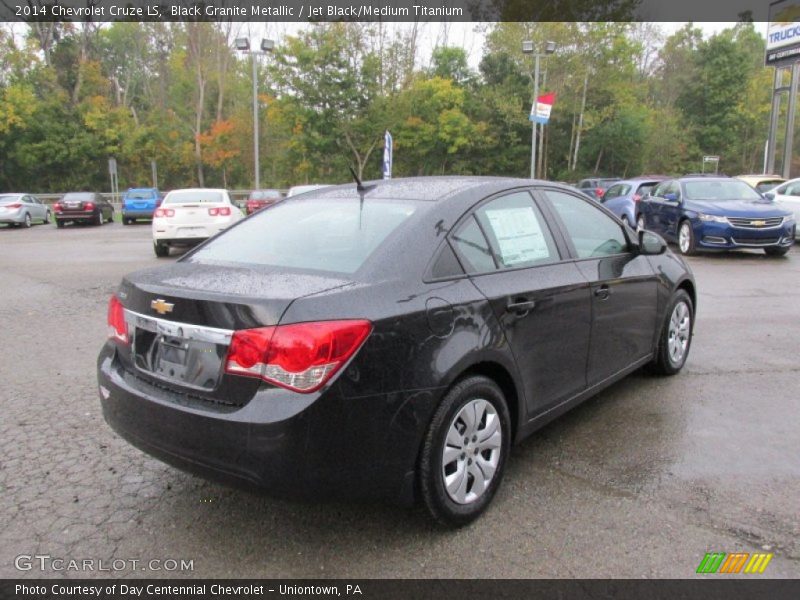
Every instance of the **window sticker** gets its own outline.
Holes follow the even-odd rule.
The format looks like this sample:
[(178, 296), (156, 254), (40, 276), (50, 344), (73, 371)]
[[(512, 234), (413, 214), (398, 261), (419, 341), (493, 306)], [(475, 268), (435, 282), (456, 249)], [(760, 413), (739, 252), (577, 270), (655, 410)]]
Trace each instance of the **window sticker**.
[(550, 254), (543, 231), (532, 207), (521, 207), (519, 208), (508, 208), (485, 211), (486, 216), (494, 232), (497, 239), (502, 262), (507, 266), (512, 266), (522, 263), (529, 263), (549, 258)]

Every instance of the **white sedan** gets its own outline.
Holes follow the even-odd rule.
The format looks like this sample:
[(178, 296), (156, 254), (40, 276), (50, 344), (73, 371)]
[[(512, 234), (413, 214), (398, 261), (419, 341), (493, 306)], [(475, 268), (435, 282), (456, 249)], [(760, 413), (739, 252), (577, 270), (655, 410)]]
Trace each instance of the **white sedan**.
[(170, 246), (188, 246), (197, 244), (217, 234), (244, 217), (241, 210), (231, 202), (228, 192), (223, 189), (214, 189), (198, 188), (175, 190), (168, 193), (161, 204), (155, 211), (152, 223), (152, 230), (155, 254), (159, 257), (168, 256)]
[[(772, 199), (780, 204), (786, 209), (792, 211), (795, 217), (795, 222), (800, 222), (800, 177), (786, 182), (766, 192), (765, 197)], [(796, 227), (795, 232), (795, 240), (800, 239), (800, 227)]]

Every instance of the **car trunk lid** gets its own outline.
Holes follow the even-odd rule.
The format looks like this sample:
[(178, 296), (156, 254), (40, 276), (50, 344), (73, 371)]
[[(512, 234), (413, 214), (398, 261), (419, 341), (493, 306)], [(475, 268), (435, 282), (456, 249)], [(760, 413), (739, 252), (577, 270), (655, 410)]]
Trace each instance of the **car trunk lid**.
[(277, 325), (286, 309), (295, 299), (350, 284), (342, 279), (276, 271), (265, 267), (237, 267), (187, 263), (176, 263), (168, 267), (136, 272), (125, 278), (117, 295), (123, 303), (130, 343), (119, 350), (122, 360), (131, 371), (140, 377), (172, 387), (187, 389), (238, 404), (246, 402), (256, 391), (259, 384), (257, 380), (224, 374), (224, 364), (233, 331)]

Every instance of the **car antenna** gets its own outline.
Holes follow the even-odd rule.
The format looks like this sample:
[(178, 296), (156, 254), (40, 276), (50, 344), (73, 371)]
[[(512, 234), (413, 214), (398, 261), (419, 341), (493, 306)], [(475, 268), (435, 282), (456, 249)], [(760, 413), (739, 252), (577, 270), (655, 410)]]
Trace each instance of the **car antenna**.
[(368, 192), (376, 187), (375, 185), (364, 186), (351, 164), (348, 168), (349, 168), (351, 174), (356, 183), (356, 188), (359, 193), (362, 194), (362, 200), (364, 193)]

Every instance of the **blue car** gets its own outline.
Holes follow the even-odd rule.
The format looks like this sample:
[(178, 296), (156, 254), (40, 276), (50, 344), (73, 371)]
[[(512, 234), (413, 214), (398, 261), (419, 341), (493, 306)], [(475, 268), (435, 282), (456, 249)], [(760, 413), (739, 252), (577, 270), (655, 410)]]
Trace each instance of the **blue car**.
[(160, 204), (162, 197), (157, 188), (130, 188), (124, 194), (122, 200), (122, 221), (125, 226), (133, 223), (138, 219), (148, 219), (152, 220), (155, 210)]
[(601, 200), (602, 204), (628, 225), (633, 227), (637, 224), (640, 213), (639, 204), (642, 199), (648, 196), (659, 183), (668, 178), (654, 176), (650, 178), (641, 177), (617, 182), (606, 191)]
[(781, 256), (787, 253), (794, 242), (796, 223), (793, 214), (767, 198), (740, 180), (718, 176), (689, 176), (664, 181), (657, 186), (651, 196), (642, 199), (639, 226), (662, 235), (666, 239), (677, 243), (681, 255), (691, 255), (700, 250), (726, 250), (746, 248), (761, 248), (769, 256)]

